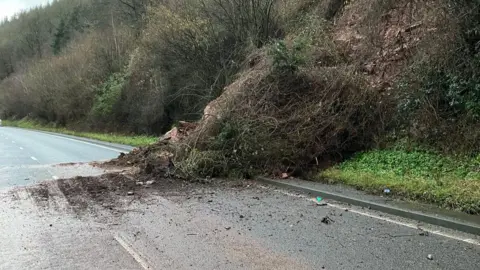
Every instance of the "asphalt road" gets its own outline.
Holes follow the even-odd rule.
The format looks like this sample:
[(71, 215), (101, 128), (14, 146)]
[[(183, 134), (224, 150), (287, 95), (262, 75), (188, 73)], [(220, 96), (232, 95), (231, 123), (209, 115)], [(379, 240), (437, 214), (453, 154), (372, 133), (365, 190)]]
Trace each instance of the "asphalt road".
[[(192, 183), (168, 179), (157, 179), (153, 185), (137, 185), (134, 175), (123, 176), (126, 172), (120, 175), (43, 182), (36, 185), (0, 190), (0, 269), (247, 269), (480, 269), (480, 237), (444, 229), (333, 201), (321, 206), (316, 204), (315, 199), (305, 194), (297, 194), (251, 181), (214, 181), (209, 184)], [(47, 166), (47, 173), (58, 173), (50, 163), (78, 162), (115, 157), (119, 152), (84, 143), (35, 132), (6, 128), (0, 128), (0, 154), (3, 162), (8, 162), (10, 178), (23, 176), (22, 168), (33, 170)], [(79, 173), (79, 167), (65, 166), (70, 174)], [(0, 166), (0, 176), (4, 173)]]
[[(99, 145), (78, 140), (71, 138), (22, 129), (6, 127), (0, 127), (0, 188), (26, 185), (38, 182), (44, 180), (60, 178), (72, 175), (68, 171), (57, 168), (51, 165), (62, 163), (74, 163), (107, 160), (111, 159), (117, 156), (122, 150), (111, 147)], [(98, 173), (91, 169), (75, 172), (75, 173), (88, 175)]]
[[(167, 179), (149, 188), (136, 187), (134, 196), (127, 196), (127, 190), (112, 189), (112, 194), (102, 193), (75, 180), (62, 181), (51, 181), (46, 184), (17, 189), (0, 195), (0, 269), (336, 269), (480, 269), (480, 246), (476, 237), (431, 227), (428, 235), (417, 228), (414, 222), (329, 201), (330, 205), (318, 206), (307, 196), (290, 194), (284, 190), (247, 182), (206, 185), (183, 183), (168, 184)], [(102, 190), (106, 190), (108, 185), (102, 184)], [(328, 222), (323, 221), (328, 216)]]

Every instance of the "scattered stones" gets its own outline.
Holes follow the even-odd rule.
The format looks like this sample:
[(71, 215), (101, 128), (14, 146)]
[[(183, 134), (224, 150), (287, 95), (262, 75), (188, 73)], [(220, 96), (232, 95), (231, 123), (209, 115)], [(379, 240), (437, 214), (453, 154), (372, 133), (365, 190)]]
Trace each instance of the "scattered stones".
[(134, 192), (132, 191), (130, 191), (128, 192), (127, 193), (128, 196), (133, 196), (134, 194)]
[(242, 215), (238, 216), (242, 219), (244, 218), (244, 215)]
[(427, 257), (428, 260), (433, 260), (433, 255), (432, 254), (428, 254)]
[(156, 182), (153, 180), (149, 180), (151, 181), (147, 181), (146, 184), (147, 185), (152, 185)]
[(231, 229), (231, 227), (225, 227), (225, 228), (227, 231)]
[(145, 184), (142, 182), (136, 182), (136, 185), (138, 186), (142, 186)]

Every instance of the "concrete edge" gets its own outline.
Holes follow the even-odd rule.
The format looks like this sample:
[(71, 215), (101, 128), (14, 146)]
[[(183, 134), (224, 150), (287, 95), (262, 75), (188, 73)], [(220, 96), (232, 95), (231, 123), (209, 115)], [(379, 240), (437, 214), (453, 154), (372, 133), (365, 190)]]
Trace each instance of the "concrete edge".
[(12, 127), (10, 128), (15, 128), (22, 129), (30, 131), (42, 133), (57, 136), (72, 139), (85, 142), (103, 146), (117, 149), (123, 152), (124, 151), (129, 152), (136, 148), (134, 146), (111, 143), (87, 138), (75, 136), (59, 133), (52, 132), (40, 130), (22, 128), (18, 127)]
[(260, 176), (255, 179), (263, 183), (289, 189), (322, 197), (362, 207), (365, 207), (382, 212), (426, 223), (451, 229), (477, 235), (480, 235), (480, 227), (470, 223), (466, 223), (459, 221), (451, 220), (436, 216), (391, 206), (345, 196), (337, 193), (327, 192), (306, 187), (299, 185), (286, 183)]

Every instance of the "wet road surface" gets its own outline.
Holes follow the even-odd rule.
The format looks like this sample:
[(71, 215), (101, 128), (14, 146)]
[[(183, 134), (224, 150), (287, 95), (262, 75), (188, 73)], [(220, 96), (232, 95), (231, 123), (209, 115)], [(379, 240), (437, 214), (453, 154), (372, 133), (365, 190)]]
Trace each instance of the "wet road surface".
[[(0, 127), (0, 188), (26, 185), (49, 179), (54, 179), (66, 177), (72, 177), (76, 175), (69, 174), (69, 171), (56, 168), (51, 165), (62, 163), (99, 161), (100, 160), (108, 160), (117, 156), (122, 150), (94, 144), (60, 136), (39, 132), (22, 129), (6, 127)], [(73, 173), (82, 174), (94, 174), (98, 172), (91, 170), (85, 171), (78, 170)]]
[[(17, 189), (0, 194), (0, 269), (477, 269), (480, 264), (480, 249), (478, 237), (423, 225), (410, 221), (334, 202), (320, 207), (311, 198), (251, 182), (228, 182), (206, 185), (160, 180), (149, 188), (142, 186), (116, 189), (99, 194), (87, 183), (93, 179), (51, 181), (43, 185)], [(134, 190), (134, 196), (126, 196), (129, 190)], [(105, 191), (108, 185), (101, 184)], [(429, 232), (418, 229), (417, 225)], [(431, 253), (432, 260), (426, 258)]]

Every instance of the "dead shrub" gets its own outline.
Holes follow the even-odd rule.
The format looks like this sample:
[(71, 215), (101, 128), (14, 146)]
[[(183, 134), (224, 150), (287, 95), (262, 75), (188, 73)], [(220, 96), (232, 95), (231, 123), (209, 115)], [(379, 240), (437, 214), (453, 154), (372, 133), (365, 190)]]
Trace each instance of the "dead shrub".
[(314, 165), (318, 160), (328, 156), (341, 156), (347, 152), (354, 152), (371, 146), (382, 127), (378, 100), (375, 92), (369, 91), (362, 79), (346, 68), (319, 68), (312, 70), (302, 69), (296, 73), (288, 73), (280, 74), (276, 72), (267, 73), (256, 85), (243, 89), (221, 121), (219, 131), (202, 149), (215, 152), (214, 158), (209, 155), (209, 159), (220, 163), (224, 169), (216, 172), (239, 172), (245, 177), (264, 172), (282, 172), (295, 173)]
[(165, 132), (175, 123), (182, 120), (191, 121), (199, 119), (206, 105), (221, 94), (225, 86), (235, 80), (237, 73), (250, 50), (256, 46), (261, 46), (277, 33), (276, 12), (272, 0), (237, 1), (229, 0), (213, 0), (191, 1), (184, 0), (168, 2), (150, 7), (146, 27), (143, 33), (139, 48), (132, 57), (131, 70), (128, 86), (124, 93), (123, 103), (125, 108), (123, 119), (137, 132)]

